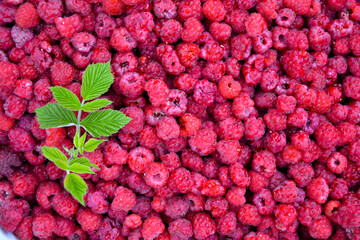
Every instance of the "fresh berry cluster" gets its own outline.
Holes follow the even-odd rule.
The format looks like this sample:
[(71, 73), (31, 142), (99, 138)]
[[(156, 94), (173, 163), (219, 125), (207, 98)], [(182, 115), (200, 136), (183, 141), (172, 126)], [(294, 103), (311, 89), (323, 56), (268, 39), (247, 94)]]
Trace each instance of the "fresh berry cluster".
[[(234, 240), (360, 239), (360, 4), (354, 0), (1, 0), (0, 5), (0, 226), (20, 239), (77, 240), (167, 239)], [(72, 149), (77, 132), (76, 126), (42, 129), (35, 115), (35, 110), (56, 101), (49, 87), (60, 86), (72, 91), (82, 102), (82, 82), (84, 71), (90, 63), (105, 63), (110, 61), (114, 80), (110, 90), (103, 97), (113, 102), (105, 108), (118, 110), (132, 118), (131, 122), (91, 152), (84, 152), (83, 156), (99, 167), (94, 174), (80, 174), (86, 182), (88, 191), (83, 206), (64, 189), (65, 172), (43, 156), (42, 147), (59, 148), (68, 157), (66, 149)], [(83, 113), (81, 121), (89, 114)]]

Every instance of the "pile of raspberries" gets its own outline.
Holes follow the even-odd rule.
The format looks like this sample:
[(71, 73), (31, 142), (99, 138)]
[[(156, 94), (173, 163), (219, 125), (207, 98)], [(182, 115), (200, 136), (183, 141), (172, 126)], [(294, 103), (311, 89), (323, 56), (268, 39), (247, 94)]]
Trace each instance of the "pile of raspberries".
[[(0, 227), (22, 240), (116, 240), (129, 239), (184, 240), (188, 239), (211, 240), (286, 240), (309, 239), (352, 240), (360, 237), (360, 4), (355, 0), (0, 0)], [(65, 173), (41, 155), (40, 146), (64, 147), (71, 148), (75, 127), (41, 130), (34, 114), (35, 109), (54, 101), (49, 86), (64, 86), (80, 97), (82, 74), (89, 64), (110, 61), (115, 80), (105, 98), (114, 102), (110, 107), (126, 114), (133, 120), (93, 152), (83, 154), (100, 167), (96, 175), (84, 174), (89, 190), (85, 197), (86, 207), (80, 205), (63, 187)]]

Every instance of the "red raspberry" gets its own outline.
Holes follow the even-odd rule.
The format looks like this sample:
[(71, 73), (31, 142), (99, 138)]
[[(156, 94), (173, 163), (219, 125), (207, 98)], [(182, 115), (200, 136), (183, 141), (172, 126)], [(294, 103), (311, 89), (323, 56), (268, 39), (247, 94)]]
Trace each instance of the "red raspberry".
[(0, 86), (3, 87), (11, 87), (15, 86), (16, 79), (19, 77), (19, 72), (15, 64), (9, 63), (11, 62), (0, 61)]
[(41, 238), (45, 238), (50, 237), (56, 228), (56, 222), (54, 217), (49, 213), (40, 213), (33, 218), (32, 225), (32, 229), (34, 236)]
[(200, 19), (202, 14), (201, 1), (199, 0), (190, 0), (188, 1), (183, 1), (179, 2), (178, 11), (179, 16), (183, 21), (192, 17), (197, 18), (195, 19)]
[(260, 214), (259, 214), (257, 209), (254, 205), (250, 204), (246, 204), (241, 207), (240, 208), (237, 215), (238, 220), (243, 224), (254, 226), (258, 226), (260, 224), (261, 220)]
[[(204, 30), (204, 29), (201, 23), (196, 18), (192, 17), (191, 17), (184, 22), (184, 29), (181, 35), (182, 40), (185, 42), (191, 43), (196, 41), (200, 37)], [(190, 3), (192, 1), (185, 1)]]
[(256, 37), (262, 34), (267, 27), (267, 25), (261, 14), (257, 13), (251, 13), (249, 17), (245, 23), (246, 30), (247, 34), (251, 37)]
[(250, 178), (247, 171), (242, 164), (238, 163), (237, 163), (230, 165), (229, 171), (231, 178), (234, 183), (240, 187), (248, 187), (250, 183)]
[(63, 193), (56, 194), (53, 199), (52, 202), (52, 206), (55, 211), (61, 216), (68, 218), (72, 217), (77, 211), (79, 207), (79, 204), (74, 200), (71, 195), (65, 192), (61, 192)]
[(358, 199), (354, 197), (348, 197), (350, 198), (344, 200), (342, 205), (334, 212), (332, 219), (335, 223), (339, 224), (342, 228), (348, 229), (357, 227), (360, 223), (359, 213), (360, 211), (360, 203)]
[(244, 125), (245, 129), (244, 133), (246, 138), (249, 140), (257, 140), (261, 138), (264, 135), (265, 131), (265, 125), (263, 119), (254, 117), (251, 117), (246, 120)]
[(66, 7), (70, 12), (74, 12), (78, 13), (83, 16), (89, 15), (91, 11), (91, 4), (88, 2), (84, 0), (79, 0), (81, 1), (75, 0), (65, 0)]
[(124, 22), (126, 27), (135, 40), (140, 41), (138, 42), (143, 42), (148, 38), (150, 31), (153, 29), (154, 25), (153, 16), (150, 12), (144, 12), (140, 13), (134, 13), (129, 15), (125, 17)]
[(105, 12), (111, 15), (120, 15), (124, 12), (125, 8), (124, 2), (119, 0), (105, 0), (102, 2)]
[(149, 99), (153, 106), (157, 107), (164, 103), (168, 96), (170, 91), (166, 83), (160, 80), (156, 79), (153, 79), (145, 83), (144, 88), (147, 92), (149, 97)]
[(169, 223), (169, 228), (168, 228), (170, 236), (175, 239), (187, 239), (193, 236), (193, 230), (192, 225), (190, 221), (184, 218), (182, 219), (178, 219)]
[(202, 156), (208, 155), (215, 151), (216, 141), (216, 133), (213, 131), (209, 129), (203, 129), (198, 132), (194, 137), (189, 140), (189, 144), (192, 150)]
[(109, 203), (106, 201), (105, 197), (106, 197), (105, 193), (104, 193), (100, 191), (95, 191), (97, 192), (89, 192), (86, 197), (86, 203), (89, 208), (91, 208), (92, 212), (99, 214), (104, 214), (108, 212)]
[(216, 145), (216, 149), (220, 156), (221, 161), (226, 164), (230, 164), (234, 163), (239, 160), (239, 159), (241, 152), (241, 147), (238, 141), (236, 140), (220, 140)]
[(154, 3), (153, 9), (155, 14), (158, 18), (163, 18), (170, 19), (176, 17), (177, 14), (176, 9), (177, 11), (177, 7), (175, 4), (172, 0), (155, 0)]
[(143, 224), (142, 230), (141, 230), (143, 238), (146, 240), (150, 240), (155, 238), (165, 230), (165, 226), (163, 222), (159, 217), (153, 216), (146, 219), (145, 220)]
[(36, 199), (39, 204), (43, 209), (47, 210), (51, 209), (52, 203), (52, 197), (61, 192), (60, 186), (55, 182), (51, 181), (47, 182), (44, 182), (40, 183), (37, 189), (36, 194)]
[(298, 189), (296, 186), (295, 182), (294, 182), (290, 180), (284, 182), (273, 191), (273, 194), (275, 201), (283, 203), (294, 203), (297, 197), (298, 193)]
[(115, 192), (115, 196), (113, 201), (111, 205), (111, 209), (115, 211), (128, 211), (133, 209), (136, 203), (136, 196), (131, 190), (121, 186), (117, 188)]
[(239, 35), (231, 39), (231, 52), (232, 56), (239, 60), (243, 60), (248, 58), (250, 55), (252, 47), (252, 41), (250, 37), (245, 34), (239, 34)]
[(51, 74), (52, 84), (54, 85), (58, 85), (63, 86), (68, 84), (72, 82), (75, 76), (74, 68), (69, 64), (65, 62), (58, 62), (54, 63), (50, 70)]
[(282, 58), (282, 60), (283, 66), (286, 72), (292, 77), (300, 77), (304, 76), (309, 69), (310, 67), (310, 57), (308, 52), (301, 50), (290, 50), (292, 51), (287, 51)]
[(137, 228), (141, 226), (142, 225), (142, 221), (140, 216), (135, 214), (131, 214), (127, 216), (126, 216), (124, 220), (124, 225), (130, 228), (136, 229)]
[(137, 107), (131, 106), (123, 109), (120, 111), (122, 112), (132, 119), (126, 126), (121, 129), (125, 134), (134, 134), (138, 133), (142, 130), (145, 123), (145, 115), (142, 109), (141, 109)]
[(309, 231), (310, 235), (314, 238), (321, 239), (328, 239), (332, 234), (332, 225), (329, 219), (324, 216), (320, 216), (320, 217), (314, 220), (309, 227)]
[(128, 161), (128, 165), (131, 170), (136, 172), (139, 173), (143, 173), (146, 169), (154, 160), (154, 156), (152, 152), (148, 149), (143, 147), (139, 147), (132, 149), (129, 153)]
[(171, 190), (175, 192), (185, 193), (190, 191), (192, 188), (194, 183), (191, 177), (190, 171), (187, 170), (187, 169), (180, 167), (182, 168), (177, 168), (176, 170), (172, 171), (168, 182), (168, 185)]
[[(75, 14), (69, 17), (65, 17), (61, 18), (61, 17), (55, 19), (55, 21), (56, 27), (62, 37), (71, 38), (75, 33), (80, 32), (83, 28), (83, 24), (81, 20), (81, 17), (77, 14)], [(63, 48), (64, 53), (66, 54), (66, 53)], [(62, 41), (64, 44), (63, 40)]]
[(31, 80), (29, 79), (21, 79), (16, 81), (15, 87), (13, 91), (13, 93), (19, 97), (27, 100), (31, 100), (33, 96), (33, 84)]
[(17, 128), (13, 128), (9, 131), (8, 135), (9, 139), (9, 143), (13, 150), (19, 152), (27, 152), (32, 150), (35, 146), (35, 142), (33, 138), (28, 131), (23, 130), (25, 129)]
[(331, 184), (330, 189), (330, 197), (333, 199), (342, 199), (348, 192), (349, 188), (348, 184), (346, 180), (340, 178), (336, 178)]
[(311, 3), (312, 3), (311, 0), (303, 0), (299, 1), (289, 0), (285, 0), (284, 3), (285, 6), (290, 8), (296, 12), (296, 13), (300, 15), (304, 15), (308, 13), (310, 11)]
[(15, 122), (14, 119), (12, 119), (7, 116), (3, 113), (0, 113), (0, 123), (1, 121), (0, 130), (3, 131), (7, 132), (14, 126)]
[(294, 180), (298, 186), (302, 188), (307, 186), (315, 175), (314, 169), (312, 168), (311, 164), (307, 163), (303, 163), (302, 161), (290, 166), (288, 172), (294, 179)]
[(89, 232), (97, 230), (100, 226), (102, 220), (102, 216), (98, 214), (93, 213), (90, 209), (86, 208), (84, 209), (80, 209), (77, 214), (76, 219), (81, 226), (84, 231), (88, 231)]
[(232, 29), (231, 28), (228, 24), (223, 23), (213, 22), (210, 26), (210, 31), (212, 35), (213, 35), (215, 39), (221, 41), (225, 41), (229, 39), (231, 34)]
[(190, 202), (185, 198), (179, 197), (173, 197), (166, 200), (165, 210), (165, 214), (172, 219), (176, 219), (184, 217), (188, 211), (190, 206)]
[(346, 96), (350, 97), (356, 100), (360, 100), (360, 85), (358, 84), (360, 80), (359, 78), (351, 76), (347, 76), (344, 81), (343, 84), (343, 88)]
[(216, 21), (220, 22), (225, 18), (226, 12), (226, 11), (222, 2), (217, 0), (209, 0), (211, 1), (206, 1), (203, 6), (203, 12), (206, 17), (207, 18), (212, 21)]
[(41, 19), (43, 19), (45, 22), (49, 24), (53, 24), (55, 21), (55, 19), (62, 16), (64, 10), (63, 3), (62, 1), (58, 0), (51, 0), (49, 1), (40, 1), (39, 5), (37, 7), (37, 11)]
[(192, 221), (193, 223), (194, 237), (197, 239), (204, 239), (209, 236), (215, 234), (216, 230), (216, 225), (215, 223), (207, 213), (197, 213), (194, 217)]
[(242, 89), (240, 82), (234, 80), (233, 77), (229, 76), (223, 76), (220, 80), (218, 84), (218, 88), (219, 92), (221, 95), (222, 96), (229, 99), (233, 99), (237, 97), (240, 93)]
[(28, 216), (30, 217), (25, 217), (19, 224), (14, 232), (14, 235), (20, 239), (33, 239), (32, 224), (32, 217)]
[(325, 122), (323, 123), (321, 123), (317, 129), (316, 128), (315, 135), (316, 141), (319, 146), (323, 148), (331, 148), (337, 145), (337, 144), (339, 140), (339, 132), (331, 123)]
[(328, 185), (325, 180), (321, 177), (319, 177), (317, 178), (312, 180), (307, 187), (306, 191), (309, 197), (318, 203), (321, 204), (325, 203), (327, 199), (330, 192), (329, 186)]
[(145, 180), (148, 185), (154, 188), (158, 188), (163, 186), (166, 184), (169, 177), (169, 172), (164, 165), (165, 164), (159, 163), (154, 162), (150, 164), (150, 165), (145, 171)]
[(331, 154), (331, 155), (327, 160), (327, 166), (331, 172), (338, 174), (342, 173), (347, 167), (347, 159), (345, 156), (338, 152), (335, 152)]
[(27, 2), (19, 6), (16, 12), (15, 17), (15, 21), (17, 25), (23, 28), (32, 28), (38, 25), (40, 21), (40, 19), (38, 13), (35, 8), (33, 4)]
[(276, 228), (280, 230), (281, 231), (286, 231), (289, 227), (292, 224), (296, 221), (297, 217), (297, 211), (294, 206), (295, 205), (289, 204), (287, 204), (281, 203), (277, 205), (274, 211)]

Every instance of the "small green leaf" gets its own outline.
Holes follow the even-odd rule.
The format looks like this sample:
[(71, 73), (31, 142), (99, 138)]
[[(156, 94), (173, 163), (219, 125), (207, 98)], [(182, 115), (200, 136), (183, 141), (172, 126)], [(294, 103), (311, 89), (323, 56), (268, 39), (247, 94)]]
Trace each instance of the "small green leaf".
[(96, 98), (107, 92), (113, 82), (114, 77), (111, 71), (110, 61), (105, 63), (90, 64), (86, 69), (83, 75), (83, 79), (82, 83), (81, 94), (84, 100), (91, 100)]
[(78, 175), (73, 173), (68, 173), (65, 178), (64, 185), (65, 189), (76, 199), (84, 206), (85, 206), (84, 197), (88, 189), (86, 182)]
[(76, 163), (77, 163), (90, 167), (91, 165), (90, 160), (86, 157), (78, 157), (80, 158), (76, 158), (72, 160), (71, 160), (69, 164), (70, 166)]
[(65, 171), (67, 171), (69, 169), (67, 163), (61, 160), (53, 160), (52, 162), (59, 168)]
[(91, 163), (91, 166), (97, 169), (101, 169), (95, 164)]
[(43, 155), (48, 159), (51, 161), (61, 160), (62, 161), (66, 163), (67, 162), (67, 158), (58, 148), (52, 147), (42, 146), (44, 147), (41, 147)]
[(89, 166), (87, 166), (77, 163), (72, 164), (69, 168), (69, 170), (73, 172), (82, 174), (85, 173), (95, 174), (96, 173), (92, 171)]
[(84, 150), (87, 152), (92, 152), (103, 142), (107, 140), (100, 140), (92, 138), (93, 139), (88, 139), (90, 140), (86, 142), (84, 146)]
[(110, 109), (100, 111), (91, 113), (87, 116), (81, 121), (81, 125), (94, 137), (109, 136), (117, 132), (121, 128), (131, 121), (132, 119), (128, 117), (124, 114), (118, 111)]
[(79, 139), (80, 141), (80, 135), (79, 137), (80, 133), (80, 132), (78, 129), (78, 132), (77, 130), (73, 140), (74, 146), (77, 148), (79, 148), (80, 143)]
[(53, 87), (49, 87), (52, 92), (55, 99), (58, 103), (64, 107), (74, 111), (76, 111), (80, 110), (81, 106), (80, 100), (78, 98), (74, 93), (67, 89), (63, 87), (57, 86)]
[(78, 147), (82, 148), (84, 145), (86, 139), (87, 133), (86, 132), (81, 136), (80, 141), (80, 146)]
[(86, 112), (93, 112), (105, 107), (111, 104), (113, 102), (106, 99), (99, 99), (86, 103), (82, 106), (82, 110)]
[(36, 109), (35, 111), (37, 115), (37, 119), (40, 125), (40, 128), (46, 129), (63, 127), (72, 126), (76, 125), (76, 117), (74, 113), (70, 110), (63, 107), (59, 104), (57, 103), (48, 103), (48, 104), (42, 107)]
[(69, 153), (70, 151), (70, 149), (66, 148), (68, 147), (62, 146), (65, 151)]

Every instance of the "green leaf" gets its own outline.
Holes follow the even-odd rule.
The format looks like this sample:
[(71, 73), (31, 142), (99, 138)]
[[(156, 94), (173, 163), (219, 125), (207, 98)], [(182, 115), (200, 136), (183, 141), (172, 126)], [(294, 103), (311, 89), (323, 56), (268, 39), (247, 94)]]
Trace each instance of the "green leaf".
[(93, 112), (105, 107), (111, 104), (112, 102), (112, 101), (105, 99), (99, 99), (86, 103), (82, 106), (82, 110), (86, 112)]
[(68, 173), (65, 178), (64, 185), (65, 189), (76, 199), (85, 207), (84, 196), (86, 193), (88, 188), (86, 183), (79, 175), (72, 173)]
[(74, 93), (67, 89), (63, 87), (57, 86), (53, 87), (49, 87), (52, 92), (55, 99), (58, 103), (64, 107), (74, 111), (76, 111), (80, 110), (81, 106), (80, 100), (78, 98)]
[(80, 158), (76, 158), (72, 160), (71, 160), (69, 164), (70, 166), (76, 163), (77, 163), (90, 167), (91, 165), (90, 160), (86, 157), (78, 157)]
[(85, 132), (80, 139), (80, 144), (78, 149), (79, 149), (80, 154), (83, 154), (84, 148), (84, 144), (86, 139), (87, 133)]
[(86, 173), (95, 174), (95, 172), (93, 172), (90, 168), (90, 166), (86, 166), (78, 163), (76, 163), (72, 164), (69, 168), (69, 170), (73, 172), (83, 174), (81, 173)]
[(124, 114), (118, 111), (110, 109), (100, 111), (91, 113), (87, 116), (81, 121), (81, 125), (94, 137), (109, 136), (117, 132), (121, 128), (131, 121), (132, 119), (128, 117)]
[(69, 168), (67, 164), (68, 163), (61, 160), (52, 160), (53, 163), (59, 168), (65, 171), (67, 171)]
[(107, 92), (113, 82), (114, 77), (111, 72), (110, 61), (105, 63), (90, 64), (86, 69), (83, 75), (83, 79), (82, 83), (81, 94), (84, 100), (91, 100), (96, 98)]
[(46, 129), (63, 127), (72, 126), (76, 125), (76, 117), (74, 113), (70, 110), (63, 107), (59, 104), (57, 103), (48, 103), (48, 104), (42, 107), (36, 109), (35, 111), (37, 115), (37, 119), (40, 124), (40, 128)]
[(77, 148), (79, 148), (80, 142), (79, 140), (80, 136), (78, 135), (80, 135), (80, 131), (76, 131), (76, 133), (73, 140), (74, 146)]
[(48, 159), (51, 161), (61, 160), (62, 161), (66, 163), (67, 162), (67, 158), (58, 148), (52, 147), (42, 146), (44, 147), (41, 147), (43, 155)]
[(84, 150), (87, 152), (92, 152), (103, 142), (107, 140), (101, 140), (95, 139), (91, 138), (93, 139), (88, 139), (90, 140), (86, 142), (84, 146)]
[(91, 166), (97, 169), (101, 169), (95, 164), (91, 163)]

